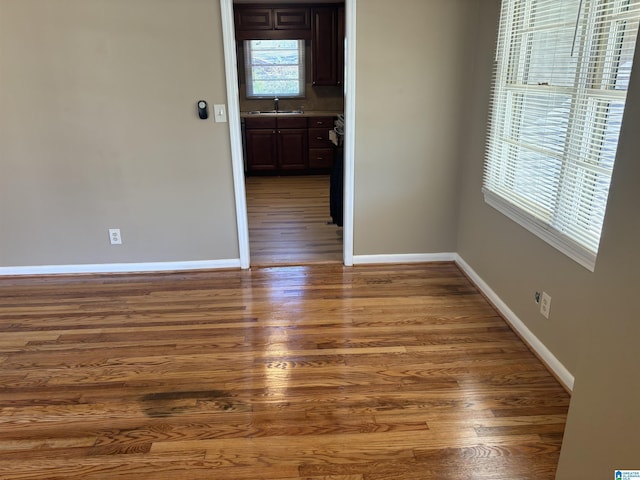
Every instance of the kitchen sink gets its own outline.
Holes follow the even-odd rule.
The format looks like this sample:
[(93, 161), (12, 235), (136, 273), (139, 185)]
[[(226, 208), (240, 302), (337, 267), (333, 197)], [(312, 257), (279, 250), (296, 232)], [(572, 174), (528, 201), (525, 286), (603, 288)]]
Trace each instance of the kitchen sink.
[(301, 110), (269, 110), (267, 111), (249, 111), (248, 114), (253, 115), (261, 115), (286, 114), (300, 114), (305, 113)]

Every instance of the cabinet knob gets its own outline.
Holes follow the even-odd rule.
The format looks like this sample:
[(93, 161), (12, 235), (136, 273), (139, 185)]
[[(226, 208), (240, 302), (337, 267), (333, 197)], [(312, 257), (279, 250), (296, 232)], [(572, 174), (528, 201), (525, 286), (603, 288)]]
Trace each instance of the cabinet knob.
[(318, 135), (317, 140), (323, 140), (324, 138), (320, 136), (319, 137)]

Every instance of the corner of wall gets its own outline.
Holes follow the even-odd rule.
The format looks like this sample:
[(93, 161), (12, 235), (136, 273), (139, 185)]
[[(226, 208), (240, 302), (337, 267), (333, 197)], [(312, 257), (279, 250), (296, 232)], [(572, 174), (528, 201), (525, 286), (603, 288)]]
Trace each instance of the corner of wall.
[(568, 392), (572, 393), (574, 385), (574, 376), (553, 354), (527, 327), (523, 321), (519, 318), (497, 294), (474, 270), (460, 255), (456, 254), (455, 258), (455, 262), (463, 272), (476, 286), (495, 307), (509, 325), (545, 365)]

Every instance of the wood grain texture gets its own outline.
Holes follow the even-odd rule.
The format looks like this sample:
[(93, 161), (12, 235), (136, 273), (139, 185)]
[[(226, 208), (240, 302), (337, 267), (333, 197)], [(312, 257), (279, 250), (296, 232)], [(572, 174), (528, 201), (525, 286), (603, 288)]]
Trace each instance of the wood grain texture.
[(570, 397), (453, 264), (445, 264), (345, 267), (337, 264), (230, 271), (132, 275), (93, 275), (0, 279), (0, 479), (86, 479), (90, 480), (191, 479), (366, 480), (389, 479), (554, 479)]
[(251, 176), (246, 179), (246, 190), (251, 262), (251, 266), (300, 265), (314, 263), (328, 263), (343, 262), (342, 227), (326, 223), (331, 221), (329, 206), (329, 177), (325, 175), (309, 175), (303, 176), (266, 177)]

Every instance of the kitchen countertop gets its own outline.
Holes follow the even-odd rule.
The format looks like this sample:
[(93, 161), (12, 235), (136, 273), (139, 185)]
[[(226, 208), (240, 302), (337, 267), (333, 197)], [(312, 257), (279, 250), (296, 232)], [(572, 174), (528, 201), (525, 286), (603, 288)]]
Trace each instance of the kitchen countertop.
[(330, 111), (310, 110), (306, 110), (302, 113), (267, 113), (253, 114), (246, 111), (241, 111), (240, 114), (241, 118), (264, 117), (274, 116), (278, 117), (282, 116), (305, 117), (322, 117), (327, 116), (334, 117), (344, 112), (338, 111)]

